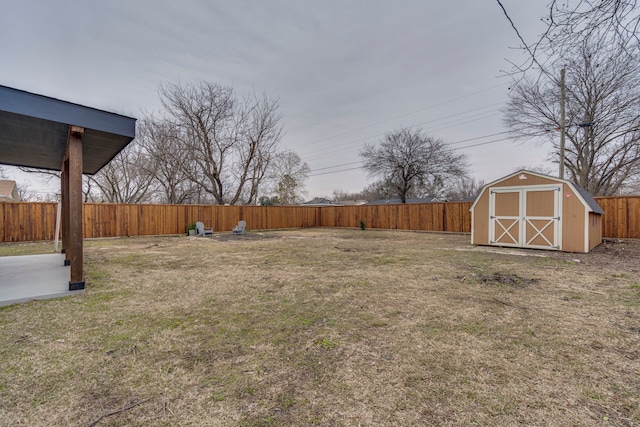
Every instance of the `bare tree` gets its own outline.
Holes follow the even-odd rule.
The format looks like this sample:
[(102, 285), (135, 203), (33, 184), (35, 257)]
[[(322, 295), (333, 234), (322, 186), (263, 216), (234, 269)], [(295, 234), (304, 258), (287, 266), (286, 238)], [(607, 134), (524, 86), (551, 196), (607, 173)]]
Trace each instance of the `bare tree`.
[(258, 199), (260, 185), (264, 179), (269, 165), (277, 150), (282, 134), (281, 119), (278, 102), (270, 99), (265, 94), (261, 97), (254, 95), (241, 102), (236, 99), (231, 88), (226, 87), (213, 83), (201, 82), (196, 85), (187, 85), (169, 84), (161, 87), (160, 91), (162, 103), (166, 111), (165, 119), (170, 125), (174, 136), (189, 157), (189, 167), (184, 170), (189, 179), (200, 186), (212, 196), (218, 204), (255, 203)]
[(212, 83), (202, 83), (197, 86), (183, 86), (176, 84), (168, 84), (160, 88), (161, 101), (166, 111), (166, 120), (184, 152), (192, 162), (192, 167), (183, 170), (189, 179), (212, 195), (219, 204), (225, 204), (225, 184), (229, 179), (224, 173), (229, 153), (239, 138), (234, 119), (235, 100), (231, 90)]
[(140, 203), (149, 202), (153, 196), (153, 190), (154, 174), (150, 167), (149, 159), (144, 149), (134, 140), (97, 173), (88, 177), (91, 186), (97, 189), (98, 193), (95, 197), (101, 202), (118, 203)]
[(174, 204), (195, 203), (202, 203), (198, 186), (187, 176), (187, 171), (193, 169), (191, 161), (186, 151), (175, 134), (175, 131), (169, 123), (149, 116), (138, 121), (136, 140), (146, 152), (148, 160), (140, 167), (145, 167), (147, 172), (155, 178), (156, 200), (162, 203)]
[(282, 162), (287, 156), (287, 152), (278, 153), (278, 149), (282, 135), (281, 116), (278, 102), (270, 99), (265, 95), (258, 97), (255, 93), (245, 99), (244, 106), (248, 111), (241, 116), (246, 117), (246, 122), (243, 126), (242, 139), (238, 145), (238, 156), (239, 162), (234, 170), (238, 171), (235, 183), (237, 187), (236, 193), (231, 204), (241, 200), (248, 204), (257, 203), (260, 191), (260, 187), (266, 178), (270, 166), (277, 157)]
[(365, 200), (362, 196), (364, 192), (356, 192), (350, 193), (346, 191), (339, 189), (333, 189), (331, 200), (334, 202), (339, 202), (355, 200)]
[[(60, 179), (61, 172), (59, 171), (25, 167), (20, 167), (19, 169), (24, 172), (34, 174), (42, 181), (48, 185), (52, 185), (55, 189), (54, 192), (46, 194), (46, 198), (56, 202), (61, 190)], [(88, 175), (82, 174), (82, 184), (83, 202), (91, 202), (96, 200), (97, 192), (95, 185)]]
[(557, 173), (557, 167), (555, 172), (547, 163), (546, 165), (528, 166), (517, 166), (512, 169), (513, 173), (523, 170), (538, 173), (544, 175), (552, 176)]
[(459, 201), (472, 199), (476, 198), (485, 184), (484, 180), (479, 180), (469, 177), (463, 177), (454, 181), (454, 185), (448, 189), (445, 197), (447, 201)]
[[(593, 194), (603, 196), (617, 194), (627, 181), (632, 181), (640, 175), (640, 62), (638, 58), (620, 54), (620, 48), (585, 42), (574, 51), (573, 56), (555, 64), (555, 69), (566, 68), (567, 81), (565, 167), (569, 174), (569, 178)], [(549, 142), (553, 148), (552, 159), (558, 159), (559, 139), (555, 130), (560, 128), (560, 97), (557, 80), (549, 77), (543, 77), (534, 82), (530, 79), (521, 80), (512, 90), (509, 102), (504, 111), (504, 123), (511, 130), (513, 137), (524, 141)]]
[(631, 195), (640, 196), (640, 179), (636, 178), (636, 180), (632, 181), (625, 185), (624, 189), (621, 190), (621, 195)]
[(387, 134), (379, 145), (372, 145), (366, 144), (359, 154), (363, 160), (363, 166), (370, 177), (377, 177), (391, 186), (404, 204), (408, 196), (415, 195), (421, 197), (434, 197), (441, 196), (448, 180), (465, 176), (467, 172), (466, 156), (462, 154), (457, 154), (452, 150), (441, 140), (426, 136), (419, 130), (412, 130), (404, 128)]
[(367, 185), (361, 192), (350, 193), (340, 190), (334, 190), (332, 201), (339, 202), (349, 200), (364, 200), (368, 202), (384, 199), (390, 199), (397, 196), (397, 190), (389, 181), (383, 180), (379, 180)]
[(604, 43), (619, 48), (619, 54), (632, 57), (640, 54), (640, 37), (638, 31), (640, 27), (640, 6), (637, 0), (578, 0), (573, 2), (553, 0), (549, 2), (547, 15), (541, 20), (545, 25), (544, 29), (538, 39), (531, 43), (525, 41), (501, 0), (496, 1), (519, 38), (521, 43), (520, 48), (527, 53), (527, 59), (520, 63), (510, 63), (513, 67), (512, 72), (517, 73), (534, 68), (544, 71), (549, 60), (562, 57), (573, 47), (582, 43), (586, 40), (595, 40), (599, 43)]
[(31, 202), (42, 201), (38, 194), (34, 192), (30, 189), (28, 184), (24, 184), (16, 185), (18, 194), (18, 200), (25, 202)]
[(273, 192), (276, 196), (279, 203), (285, 205), (296, 204), (301, 202), (306, 193), (304, 186), (305, 181), (308, 177), (310, 170), (309, 166), (293, 151), (284, 151), (276, 156), (271, 169), (270, 177), (273, 184)]
[(82, 175), (82, 184), (83, 202), (85, 203), (92, 202), (96, 201), (95, 197), (98, 190), (97, 190), (95, 185), (88, 175)]

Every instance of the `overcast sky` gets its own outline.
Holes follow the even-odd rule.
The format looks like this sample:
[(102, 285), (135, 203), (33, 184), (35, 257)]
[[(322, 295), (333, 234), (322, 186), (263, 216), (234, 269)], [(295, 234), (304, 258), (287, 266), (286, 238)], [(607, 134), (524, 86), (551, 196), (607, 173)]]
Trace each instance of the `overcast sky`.
[[(517, 166), (544, 167), (549, 147), (517, 144), (505, 139), (501, 110), (508, 97), (509, 78), (500, 77), (510, 61), (522, 59), (516, 35), (495, 0), (307, 1), (303, 0), (199, 1), (132, 0), (82, 1), (21, 0), (4, 3), (0, 17), (0, 84), (136, 117), (159, 110), (158, 85), (167, 82), (191, 83), (204, 80), (232, 87), (240, 97), (253, 90), (279, 99), (284, 120), (283, 147), (296, 151), (312, 170), (306, 186), (310, 196), (330, 196), (334, 189), (357, 192), (370, 182), (358, 165), (361, 145), (379, 141), (385, 133), (404, 127), (418, 127), (468, 154), (473, 176), (488, 182), (512, 172)], [(505, 5), (522, 34), (531, 40), (541, 32), (540, 21), (546, 10), (547, 0), (504, 0)], [(43, 187), (31, 180), (32, 189)]]

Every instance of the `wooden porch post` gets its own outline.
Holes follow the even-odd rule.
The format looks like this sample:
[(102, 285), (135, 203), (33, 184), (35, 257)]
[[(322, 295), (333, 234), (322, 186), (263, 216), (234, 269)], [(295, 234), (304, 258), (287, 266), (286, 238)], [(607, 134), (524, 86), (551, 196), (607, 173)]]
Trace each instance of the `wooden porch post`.
[(69, 290), (75, 290), (84, 289), (85, 285), (83, 278), (83, 246), (82, 223), (82, 171), (83, 167), (82, 148), (82, 139), (84, 132), (84, 128), (70, 125), (65, 156), (63, 163), (63, 204), (64, 208), (63, 235), (66, 239), (64, 243), (66, 259), (69, 263), (71, 269), (70, 274)]
[[(61, 168), (61, 199), (62, 209), (61, 213), (62, 237), (62, 250), (61, 252), (66, 254), (66, 250), (69, 245), (69, 226), (68, 228), (69, 214), (68, 205), (69, 201), (68, 194), (69, 190), (68, 173), (68, 161), (65, 153), (65, 157), (63, 160)], [(68, 256), (65, 256), (65, 265), (69, 265), (69, 260)]]

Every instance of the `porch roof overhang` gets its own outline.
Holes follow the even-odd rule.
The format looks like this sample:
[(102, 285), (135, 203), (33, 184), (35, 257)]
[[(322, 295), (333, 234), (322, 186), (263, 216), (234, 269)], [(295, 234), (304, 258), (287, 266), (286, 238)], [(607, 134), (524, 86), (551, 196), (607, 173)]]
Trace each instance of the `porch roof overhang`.
[(65, 154), (70, 125), (84, 128), (82, 147), (83, 164), (82, 173), (90, 175), (95, 174), (135, 138), (135, 123), (136, 119), (129, 117), (0, 85), (0, 164), (56, 170), (60, 170)]

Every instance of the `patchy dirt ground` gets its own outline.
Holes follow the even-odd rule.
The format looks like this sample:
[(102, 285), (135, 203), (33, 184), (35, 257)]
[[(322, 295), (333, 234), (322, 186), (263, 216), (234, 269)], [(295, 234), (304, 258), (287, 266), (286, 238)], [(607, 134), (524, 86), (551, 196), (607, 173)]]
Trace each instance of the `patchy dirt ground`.
[(602, 244), (597, 247), (589, 254), (583, 254), (574, 258), (593, 266), (599, 266), (609, 268), (616, 268), (621, 271), (628, 271), (632, 273), (640, 273), (640, 240), (628, 239), (605, 239)]
[(251, 241), (269, 239), (275, 239), (282, 238), (277, 233), (271, 232), (248, 232), (244, 234), (224, 233), (215, 233), (211, 236), (203, 237), (191, 237), (188, 239), (210, 239), (215, 241), (228, 242), (236, 242)]
[(490, 253), (528, 257), (532, 258), (539, 257), (545, 257), (572, 263), (581, 264), (612, 270), (620, 269), (634, 273), (640, 273), (640, 240), (634, 239), (604, 239), (602, 243), (589, 253), (573, 253), (528, 249), (486, 246), (476, 246), (464, 245), (456, 249), (465, 251), (470, 250)]
[(609, 241), (590, 254), (568, 254), (542, 251), (470, 246), (469, 236), (392, 231), (311, 229), (199, 238), (180, 237), (132, 238), (87, 241), (85, 248), (87, 291), (80, 296), (0, 308), (0, 425), (199, 426), (281, 426), (467, 425), (640, 426), (640, 241)]

